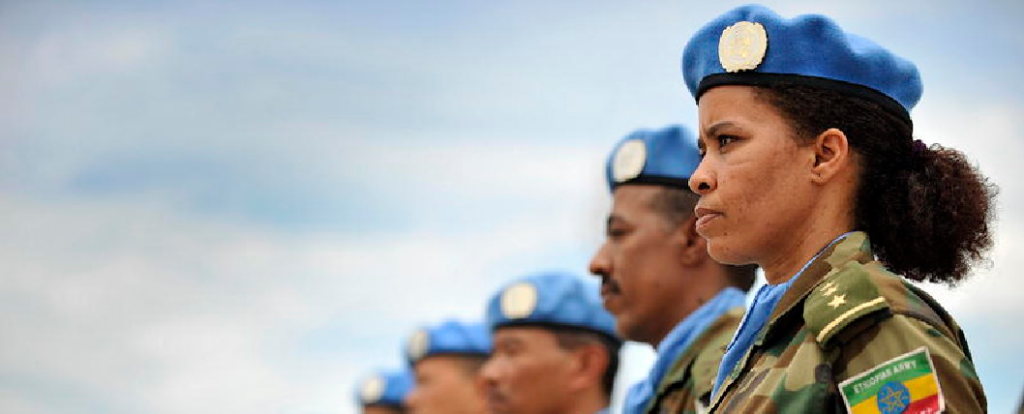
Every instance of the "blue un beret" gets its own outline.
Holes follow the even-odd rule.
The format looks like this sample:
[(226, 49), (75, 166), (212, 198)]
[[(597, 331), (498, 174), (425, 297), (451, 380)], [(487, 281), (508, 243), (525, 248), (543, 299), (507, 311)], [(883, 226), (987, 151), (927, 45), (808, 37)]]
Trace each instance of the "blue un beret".
[(469, 323), (453, 320), (448, 320), (438, 325), (425, 327), (418, 330), (411, 335), (406, 345), (406, 356), (411, 366), (425, 357), (442, 354), (467, 355), (488, 355), (491, 351), (491, 343), (489, 331), (480, 323)]
[(408, 393), (412, 390), (414, 383), (413, 375), (406, 368), (398, 371), (387, 371), (381, 370), (363, 379), (356, 388), (356, 398), (361, 406), (382, 405), (401, 407)]
[(805, 15), (786, 20), (765, 6), (746, 5), (727, 12), (704, 26), (690, 39), (683, 52), (682, 67), (687, 87), (697, 100), (707, 89), (723, 85), (766, 85), (782, 83), (802, 84), (835, 90), (874, 101), (908, 121), (910, 111), (920, 99), (923, 87), (916, 65), (895, 55), (871, 40), (845, 32), (832, 19), (819, 15)]
[(596, 280), (584, 279), (566, 272), (543, 272), (513, 281), (502, 288), (488, 302), (486, 321), (492, 330), (514, 326), (533, 326), (577, 329), (598, 333), (618, 342), (622, 342), (616, 334), (614, 317), (603, 308)]
[(674, 125), (658, 130), (636, 130), (617, 144), (606, 162), (606, 177), (609, 188), (612, 192), (619, 185), (636, 183), (655, 184), (683, 188), (688, 188), (688, 180), (699, 164), (701, 160), (695, 137), (688, 129), (681, 125)]

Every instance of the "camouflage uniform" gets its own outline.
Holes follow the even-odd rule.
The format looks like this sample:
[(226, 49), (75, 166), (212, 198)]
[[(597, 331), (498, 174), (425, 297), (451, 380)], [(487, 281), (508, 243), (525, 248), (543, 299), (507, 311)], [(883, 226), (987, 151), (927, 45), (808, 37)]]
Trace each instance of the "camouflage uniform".
[(723, 314), (716, 320), (683, 352), (679, 354), (672, 366), (658, 385), (655, 398), (643, 412), (650, 413), (689, 413), (706, 412), (714, 380), (725, 349), (742, 318), (744, 308), (734, 308)]
[[(893, 384), (892, 363), (911, 364), (910, 357), (918, 357), (933, 382), (931, 402), (944, 405), (945, 411), (973, 413), (986, 411), (986, 399), (973, 365), (967, 343), (959, 326), (929, 295), (886, 270), (873, 256), (866, 233), (855, 232), (822, 252), (794, 282), (782, 298), (749, 349), (727, 376), (712, 402), (712, 413), (813, 413), (846, 412), (848, 407), (855, 407), (854, 412), (902, 412), (913, 401), (896, 391), (907, 391), (906, 382)], [(890, 399), (895, 395), (904, 399)]]

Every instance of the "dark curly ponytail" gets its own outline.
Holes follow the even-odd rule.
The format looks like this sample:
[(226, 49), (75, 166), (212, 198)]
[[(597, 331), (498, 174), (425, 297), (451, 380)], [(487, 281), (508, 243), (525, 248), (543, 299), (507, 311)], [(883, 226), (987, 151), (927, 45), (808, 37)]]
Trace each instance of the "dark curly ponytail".
[(934, 144), (929, 147), (913, 139), (913, 128), (905, 119), (885, 110), (873, 101), (833, 91), (801, 85), (779, 84), (757, 87), (758, 96), (779, 110), (781, 115), (789, 120), (800, 140), (809, 141), (828, 128), (838, 128), (845, 133), (861, 164), (860, 186), (857, 192), (856, 226), (869, 234), (874, 252), (889, 270), (913, 280), (955, 284), (968, 276), (972, 265), (984, 259), (984, 254), (992, 245), (990, 226), (994, 213), (993, 205), (997, 189), (959, 151)]

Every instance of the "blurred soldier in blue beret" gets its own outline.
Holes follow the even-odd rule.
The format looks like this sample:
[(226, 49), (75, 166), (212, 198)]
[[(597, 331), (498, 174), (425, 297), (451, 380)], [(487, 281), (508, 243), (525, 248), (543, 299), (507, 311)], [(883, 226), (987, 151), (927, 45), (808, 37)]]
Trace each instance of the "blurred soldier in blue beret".
[(618, 364), (621, 341), (614, 332), (614, 319), (601, 307), (597, 284), (568, 273), (546, 272), (516, 280), (499, 290), (488, 303), (487, 322), (493, 331), (494, 352), (482, 370), (490, 409), (493, 414), (568, 413), (592, 413), (605, 411), (608, 406)]
[(606, 240), (591, 261), (590, 271), (602, 279), (601, 293), (606, 307), (616, 318), (617, 330), (624, 338), (653, 345), (657, 351), (657, 359), (647, 378), (629, 389), (624, 405), (624, 413), (693, 412), (708, 404), (715, 374), (727, 344), (742, 319), (746, 294), (754, 281), (756, 266), (729, 266), (720, 264), (709, 257), (704, 239), (696, 233), (694, 208), (699, 197), (688, 189), (688, 179), (701, 160), (695, 137), (682, 126), (671, 126), (660, 130), (639, 130), (629, 135), (617, 145), (607, 161), (606, 178), (613, 197), (612, 211), (607, 220)]
[(415, 376), (415, 387), (405, 400), (409, 413), (422, 414), (478, 414), (486, 412), (486, 405), (478, 372), (491, 351), (490, 333), (482, 324), (450, 320), (441, 324), (420, 329), (409, 338), (406, 349), (408, 361), (413, 368)]
[(404, 400), (414, 385), (412, 373), (405, 369), (397, 371), (379, 371), (370, 376), (363, 379), (356, 388), (356, 398), (361, 408), (363, 414), (405, 414)]

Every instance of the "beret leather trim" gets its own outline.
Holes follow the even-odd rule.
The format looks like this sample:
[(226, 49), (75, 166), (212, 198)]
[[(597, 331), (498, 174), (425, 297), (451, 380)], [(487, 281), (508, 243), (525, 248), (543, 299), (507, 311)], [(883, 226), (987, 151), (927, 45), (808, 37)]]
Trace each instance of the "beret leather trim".
[(884, 93), (863, 85), (833, 79), (794, 74), (788, 74), (753, 72), (741, 72), (737, 73), (725, 73), (711, 74), (704, 77), (699, 83), (695, 96), (698, 101), (702, 95), (710, 89), (718, 86), (733, 85), (760, 86), (787, 85), (801, 85), (830, 90), (857, 97), (878, 103), (881, 107), (911, 124), (912, 122), (909, 112), (897, 101)]
[(578, 325), (569, 325), (556, 322), (523, 320), (521, 321), (513, 321), (496, 324), (493, 329), (496, 331), (504, 328), (527, 327), (539, 328), (562, 332), (579, 332), (597, 334), (606, 339), (616, 344), (622, 344), (623, 340), (599, 329), (595, 329)]
[(658, 175), (648, 175), (644, 174), (623, 182), (614, 184), (612, 188), (617, 188), (626, 185), (639, 185), (643, 184), (664, 186), (689, 190), (688, 178), (684, 178)]

